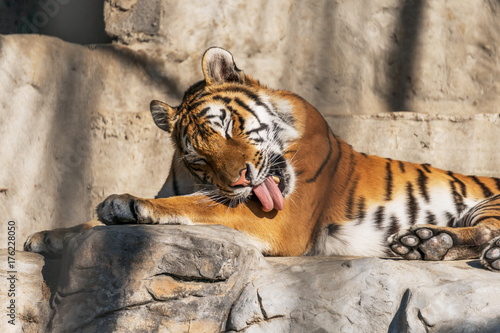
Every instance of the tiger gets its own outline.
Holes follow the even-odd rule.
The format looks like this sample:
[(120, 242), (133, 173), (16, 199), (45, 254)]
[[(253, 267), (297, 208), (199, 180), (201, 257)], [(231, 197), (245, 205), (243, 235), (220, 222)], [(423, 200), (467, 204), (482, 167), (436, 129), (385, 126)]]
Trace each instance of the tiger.
[(149, 104), (154, 123), (171, 136), (175, 151), (167, 179), (154, 199), (141, 198), (128, 194), (112, 194), (96, 207), (97, 219), (71, 228), (39, 232), (30, 236), (25, 243), (25, 250), (41, 253), (61, 253), (64, 238), (98, 225), (147, 224), (223, 225), (243, 232), (257, 249), (267, 256), (327, 255), (332, 256), (399, 257), (411, 260), (450, 260), (479, 258), (485, 268), (500, 272), (500, 178), (468, 176), (439, 169), (430, 165), (399, 161), (358, 152), (333, 133), (323, 116), (303, 98), (289, 91), (270, 89), (238, 68), (231, 53), (223, 48), (213, 47), (204, 52), (201, 64), (204, 79), (187, 88), (180, 105), (174, 107), (155, 99)]

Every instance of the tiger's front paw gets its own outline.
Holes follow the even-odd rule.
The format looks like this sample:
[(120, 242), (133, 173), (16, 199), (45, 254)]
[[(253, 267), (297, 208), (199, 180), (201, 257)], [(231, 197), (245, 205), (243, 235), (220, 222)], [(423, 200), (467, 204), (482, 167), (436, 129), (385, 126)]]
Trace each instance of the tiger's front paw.
[(115, 194), (109, 196), (97, 206), (97, 211), (98, 219), (103, 223), (107, 225), (126, 224), (149, 223), (147, 216), (144, 215), (141, 199), (135, 197), (129, 194), (123, 194), (119, 195)]
[(401, 231), (389, 237), (388, 242), (389, 247), (395, 254), (409, 260), (443, 260), (449, 249), (453, 247), (453, 240), (450, 235), (428, 225), (415, 225), (409, 229)]
[(62, 255), (64, 237), (65, 235), (57, 230), (53, 231), (44, 231), (35, 233), (30, 235), (27, 239), (24, 244), (24, 251), (37, 253), (48, 256), (52, 257), (56, 257)]
[(487, 247), (483, 251), (480, 258), (480, 261), (483, 267), (493, 271), (500, 272), (500, 237), (496, 237), (490, 241)]

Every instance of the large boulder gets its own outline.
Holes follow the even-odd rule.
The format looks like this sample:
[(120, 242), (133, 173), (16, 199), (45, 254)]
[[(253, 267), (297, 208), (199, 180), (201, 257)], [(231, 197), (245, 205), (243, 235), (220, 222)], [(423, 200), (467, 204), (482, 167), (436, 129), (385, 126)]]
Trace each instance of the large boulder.
[(232, 306), (243, 288), (250, 282), (256, 270), (265, 265), (263, 258), (242, 233), (219, 226), (210, 227), (162, 226), (114, 226), (110, 227), (96, 227), (77, 236), (66, 244), (59, 281), (54, 296), (54, 314), (48, 327), (48, 331), (65, 332), (80, 330), (91, 332), (148, 332), (155, 331), (178, 332), (218, 332), (224, 329)]
[(83, 233), (68, 241), (65, 247), (60, 279), (53, 295), (54, 312), (47, 328), (49, 332), (71, 331), (164, 332), (218, 332), (223, 331), (246, 332), (457, 332), (496, 332), (500, 327), (498, 312), (500, 306), (498, 274), (480, 268), (477, 260), (450, 262), (411, 262), (398, 259), (319, 257), (263, 258), (242, 233), (222, 226), (158, 226), (125, 226), (97, 227)]

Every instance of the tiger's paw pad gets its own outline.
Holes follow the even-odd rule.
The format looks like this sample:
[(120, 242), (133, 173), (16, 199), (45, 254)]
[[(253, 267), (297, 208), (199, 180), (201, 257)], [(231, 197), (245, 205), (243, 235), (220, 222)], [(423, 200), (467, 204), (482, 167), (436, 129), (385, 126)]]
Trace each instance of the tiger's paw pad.
[(488, 245), (483, 251), (480, 259), (482, 266), (490, 270), (500, 272), (500, 236), (491, 240)]
[(410, 260), (442, 260), (448, 251), (453, 245), (453, 241), (451, 236), (442, 232), (437, 232), (430, 228), (416, 226), (409, 229), (401, 231), (389, 237), (388, 244), (391, 250), (397, 255)]
[(127, 194), (118, 195), (116, 194), (108, 197), (96, 207), (98, 219), (103, 223), (107, 225), (126, 224), (134, 224), (138, 223), (138, 216), (139, 204), (137, 199), (131, 195)]

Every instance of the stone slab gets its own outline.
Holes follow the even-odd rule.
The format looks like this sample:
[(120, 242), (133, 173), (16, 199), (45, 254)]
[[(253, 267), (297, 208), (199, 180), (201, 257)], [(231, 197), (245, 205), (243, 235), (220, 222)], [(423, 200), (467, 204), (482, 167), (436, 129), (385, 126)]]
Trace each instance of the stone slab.
[(84, 331), (184, 332), (190, 329), (199, 332), (370, 332), (497, 332), (500, 328), (498, 310), (500, 306), (498, 274), (481, 268), (477, 260), (446, 262), (420, 262), (379, 258), (317, 257), (264, 258), (249, 242), (242, 233), (223, 226), (142, 226), (95, 227), (67, 241), (63, 255), (60, 279), (53, 298), (54, 310), (47, 331), (52, 332), (80, 330)]

